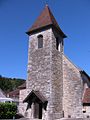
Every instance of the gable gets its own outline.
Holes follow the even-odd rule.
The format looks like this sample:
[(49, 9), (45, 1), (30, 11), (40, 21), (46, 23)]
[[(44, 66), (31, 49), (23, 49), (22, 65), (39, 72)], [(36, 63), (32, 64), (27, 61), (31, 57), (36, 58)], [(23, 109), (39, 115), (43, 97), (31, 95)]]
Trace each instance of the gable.
[(27, 102), (28, 104), (27, 109), (30, 107), (31, 108), (32, 103), (41, 103), (42, 104), (44, 109), (46, 110), (46, 107), (48, 102), (44, 96), (38, 91), (36, 91), (32, 90), (27, 96), (24, 100), (23, 102)]
[(75, 67), (75, 63), (74, 65), (64, 54), (63, 56), (63, 74), (64, 76), (67, 75), (67, 78), (68, 76), (71, 81), (74, 80), (80, 80), (81, 76), (80, 71), (82, 70), (80, 69), (76, 66)]

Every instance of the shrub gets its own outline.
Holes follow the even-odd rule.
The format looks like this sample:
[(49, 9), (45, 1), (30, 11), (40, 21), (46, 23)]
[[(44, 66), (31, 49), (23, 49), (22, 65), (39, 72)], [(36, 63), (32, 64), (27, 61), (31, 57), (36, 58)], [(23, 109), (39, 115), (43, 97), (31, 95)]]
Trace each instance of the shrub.
[(0, 119), (12, 119), (13, 117), (14, 116), (15, 116), (17, 111), (17, 107), (16, 104), (12, 103), (0, 103)]

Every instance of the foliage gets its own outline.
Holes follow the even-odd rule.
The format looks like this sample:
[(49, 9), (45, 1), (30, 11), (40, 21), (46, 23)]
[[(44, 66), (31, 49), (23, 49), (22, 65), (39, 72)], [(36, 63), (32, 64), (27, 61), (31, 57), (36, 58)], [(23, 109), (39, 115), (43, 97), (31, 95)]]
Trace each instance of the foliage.
[(15, 116), (17, 111), (17, 107), (16, 104), (12, 103), (0, 103), (0, 119), (12, 119), (13, 117), (14, 116)]
[(7, 93), (14, 90), (19, 86), (25, 82), (25, 80), (23, 79), (10, 78), (2, 77), (0, 74), (0, 88), (6, 93)]

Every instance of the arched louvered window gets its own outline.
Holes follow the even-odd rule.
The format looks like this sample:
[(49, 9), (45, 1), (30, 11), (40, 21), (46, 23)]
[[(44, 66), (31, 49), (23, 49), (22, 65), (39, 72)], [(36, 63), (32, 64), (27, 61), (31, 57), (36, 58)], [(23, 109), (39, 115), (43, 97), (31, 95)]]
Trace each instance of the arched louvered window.
[(43, 37), (44, 36), (40, 35), (38, 37), (38, 48), (43, 48)]

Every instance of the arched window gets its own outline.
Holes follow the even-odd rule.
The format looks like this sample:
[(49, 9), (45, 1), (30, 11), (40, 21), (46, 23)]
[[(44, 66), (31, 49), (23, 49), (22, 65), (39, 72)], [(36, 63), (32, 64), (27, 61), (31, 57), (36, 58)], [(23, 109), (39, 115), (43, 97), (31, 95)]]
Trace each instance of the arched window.
[(43, 48), (43, 37), (44, 36), (40, 35), (38, 37), (38, 48)]

